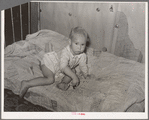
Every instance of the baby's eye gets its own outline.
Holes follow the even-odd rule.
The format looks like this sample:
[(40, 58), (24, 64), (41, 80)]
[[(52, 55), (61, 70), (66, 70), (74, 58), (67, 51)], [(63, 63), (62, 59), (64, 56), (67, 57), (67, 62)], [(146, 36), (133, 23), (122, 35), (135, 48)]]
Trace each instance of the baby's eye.
[(78, 45), (78, 43), (76, 43), (74, 44)]
[(84, 46), (84, 44), (81, 45)]

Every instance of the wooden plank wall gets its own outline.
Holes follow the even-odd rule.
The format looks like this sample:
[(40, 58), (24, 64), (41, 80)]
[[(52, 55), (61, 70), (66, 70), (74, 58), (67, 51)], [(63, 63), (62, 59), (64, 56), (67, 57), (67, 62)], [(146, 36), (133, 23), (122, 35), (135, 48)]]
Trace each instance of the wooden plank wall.
[[(134, 53), (135, 53), (135, 55), (130, 57), (132, 59), (136, 59), (137, 56), (139, 56), (138, 60), (136, 61), (142, 61), (140, 62), (145, 63), (145, 44), (146, 40), (145, 35), (146, 31), (145, 30), (145, 26), (148, 26), (145, 23), (145, 21), (148, 19), (144, 17), (146, 16), (145, 15), (147, 11), (147, 10), (145, 6), (145, 3), (141, 2), (135, 3), (137, 2), (133, 2), (129, 3), (124, 3), (119, 5), (119, 11), (121, 11), (120, 19), (124, 18), (128, 20), (127, 21), (128, 27), (127, 25), (128, 31), (125, 33), (127, 33), (127, 37), (125, 37), (125, 42), (127, 38), (128, 41), (129, 39), (131, 43), (132, 41), (130, 48), (129, 46), (130, 50), (129, 48), (128, 50), (125, 44), (125, 49), (128, 51), (132, 51), (131, 54)], [(135, 49), (131, 49), (131, 48), (135, 47), (133, 48)], [(131, 56), (129, 55), (127, 54), (127, 56)], [(122, 41), (117, 40), (120, 42)], [(120, 21), (119, 22), (120, 24)], [(119, 32), (120, 34), (120, 31)]]
[[(41, 10), (40, 15), (41, 29), (49, 29), (60, 33), (66, 36), (69, 36), (69, 33), (72, 27), (81, 26), (86, 29), (86, 30), (89, 34), (91, 41), (90, 47), (100, 50), (104, 47), (106, 47), (108, 52), (109, 52), (118, 56), (124, 57), (128, 59), (134, 60), (140, 62), (145, 62), (145, 34), (144, 36), (145, 30), (145, 14), (143, 12), (145, 8), (145, 6), (139, 3), (134, 4), (130, 3), (125, 4), (123, 3), (97, 3), (99, 2), (94, 3), (88, 2), (89, 3), (82, 2), (84, 3), (68, 2), (63, 3), (53, 2), (41, 2), (40, 4), (40, 8)], [(118, 28), (116, 28), (116, 23), (118, 26)], [(112, 10), (110, 9), (113, 8)], [(140, 31), (137, 30), (142, 30)]]
[[(83, 26), (89, 34), (91, 42), (90, 47), (100, 50), (104, 47), (106, 47), (108, 52), (112, 53), (116, 55), (144, 63), (145, 61), (145, 24), (141, 22), (144, 21), (145, 17), (144, 6), (141, 4), (126, 4), (128, 5), (117, 3), (69, 3), (65, 2), (61, 3), (55, 2), (31, 2), (30, 6), (27, 4), (25, 4), (18, 6), (5, 10), (5, 40), (6, 46), (14, 42), (25, 38), (27, 34), (36, 32), (41, 29), (49, 29), (60, 33), (66, 36), (70, 36), (69, 35), (71, 28), (78, 26)], [(115, 26), (117, 23), (119, 26), (117, 29)]]
[[(107, 47), (108, 51), (110, 52), (112, 48), (111, 47), (113, 35), (114, 24), (116, 12), (118, 8), (118, 4), (110, 3), (108, 4), (104, 3), (100, 4), (96, 3), (53, 3), (41, 2), (40, 4), (41, 14), (40, 12), (41, 25), (41, 29), (50, 29), (58, 32), (66, 36), (70, 36), (69, 35), (71, 28), (78, 26), (82, 26), (89, 34), (91, 40), (91, 44), (90, 46), (99, 50), (100, 50), (104, 47)], [(113, 12), (110, 11), (111, 5), (113, 8)]]

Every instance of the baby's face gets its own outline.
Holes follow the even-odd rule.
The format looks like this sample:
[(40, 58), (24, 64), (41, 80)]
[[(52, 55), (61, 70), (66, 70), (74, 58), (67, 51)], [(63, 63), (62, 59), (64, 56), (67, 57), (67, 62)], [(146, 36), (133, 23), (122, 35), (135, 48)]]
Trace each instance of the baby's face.
[(78, 55), (84, 52), (86, 45), (86, 38), (82, 35), (78, 35), (76, 36), (73, 38), (72, 38), (70, 46), (72, 54), (74, 55)]

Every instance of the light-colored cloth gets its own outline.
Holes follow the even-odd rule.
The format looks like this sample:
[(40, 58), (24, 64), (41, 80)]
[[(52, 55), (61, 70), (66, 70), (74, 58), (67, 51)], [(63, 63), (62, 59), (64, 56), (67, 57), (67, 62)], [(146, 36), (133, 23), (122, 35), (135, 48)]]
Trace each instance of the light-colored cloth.
[(43, 65), (43, 64), (55, 74), (56, 73), (59, 71), (59, 60), (56, 52), (54, 51), (52, 52), (46, 53), (43, 58), (41, 62), (41, 65)]
[[(145, 68), (145, 64), (144, 64), (121, 57), (116, 56), (107, 52), (101, 52), (99, 57), (94, 56), (94, 49), (90, 48), (86, 48), (86, 52), (88, 59), (88, 63), (89, 73), (95, 75), (95, 78), (87, 79), (80, 78), (80, 84), (75, 90), (71, 87), (66, 91), (59, 90), (56, 86), (62, 77), (55, 79), (55, 83), (51, 85), (34, 87), (29, 89), (24, 98), (33, 104), (40, 105), (48, 109), (53, 110), (59, 112), (106, 112), (127, 112), (125, 111), (134, 112), (142, 112), (145, 108), (144, 99), (146, 99), (145, 94), (145, 85), (146, 81), (145, 77), (146, 75)], [(4, 82), (4, 88), (10, 89), (14, 93), (18, 95), (20, 93), (21, 81), (28, 80), (43, 76), (42, 72), (40, 69), (40, 62), (44, 55), (45, 45), (46, 43), (51, 42), (54, 47), (54, 51), (60, 51), (68, 45), (68, 39), (62, 35), (53, 31), (49, 30), (42, 30), (39, 35), (31, 39), (19, 41), (5, 48), (4, 69)], [(52, 107), (53, 101), (57, 101), (57, 107)], [(137, 107), (133, 107), (134, 105), (138, 105)]]
[(43, 64), (53, 72), (57, 77), (62, 71), (63, 73), (63, 69), (67, 66), (71, 67), (69, 68), (74, 68), (79, 65), (81, 71), (82, 71), (86, 76), (88, 72), (87, 63), (86, 65), (87, 57), (85, 53), (84, 53), (77, 55), (74, 56), (71, 52), (70, 50), (70, 46), (69, 45), (66, 47), (61, 51), (57, 53), (55, 51), (51, 52), (45, 54), (41, 62), (41, 64)]

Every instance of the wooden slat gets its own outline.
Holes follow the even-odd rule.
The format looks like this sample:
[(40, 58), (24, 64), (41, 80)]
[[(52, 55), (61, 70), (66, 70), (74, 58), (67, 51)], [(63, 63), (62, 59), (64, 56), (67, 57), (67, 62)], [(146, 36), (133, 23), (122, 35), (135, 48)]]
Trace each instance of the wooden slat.
[(38, 30), (42, 29), (41, 28), (40, 17), (40, 1), (38, 4)]
[(22, 22), (22, 8), (20, 4), (20, 21), (21, 33), (21, 40), (23, 40), (23, 35)]
[(31, 13), (30, 8), (30, 3), (28, 3), (28, 32), (30, 35), (30, 11)]
[(17, 41), (21, 40), (21, 33), (20, 20), (20, 6), (17, 6), (12, 8), (13, 14), (13, 19), (14, 27), (15, 41)]
[(22, 9), (22, 22), (23, 36), (23, 41), (28, 33), (29, 35), (29, 25), (28, 21), (29, 23), (28, 18), (29, 20), (28, 15), (28, 3), (24, 4), (21, 5)]
[(15, 38), (14, 27), (13, 14), (12, 7), (11, 9), (11, 20), (12, 26), (13, 38), (13, 42), (15, 42)]
[(31, 2), (31, 16), (30, 21), (31, 19), (31, 26), (30, 24), (31, 29), (31, 33), (34, 33), (38, 31), (38, 2)]
[(11, 9), (6, 9), (5, 12), (5, 45), (7, 46), (13, 43), (13, 35), (12, 28), (11, 15)]

